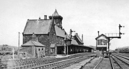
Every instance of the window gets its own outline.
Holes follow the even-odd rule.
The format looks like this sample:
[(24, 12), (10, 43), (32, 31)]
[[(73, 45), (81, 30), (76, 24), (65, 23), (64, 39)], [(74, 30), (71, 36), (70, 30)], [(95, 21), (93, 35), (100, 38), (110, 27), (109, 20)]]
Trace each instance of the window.
[(106, 40), (101, 39), (97, 41), (98, 43), (96, 44), (101, 45), (107, 45), (108, 41)]
[(54, 50), (55, 49), (51, 48), (51, 52), (54, 52)]

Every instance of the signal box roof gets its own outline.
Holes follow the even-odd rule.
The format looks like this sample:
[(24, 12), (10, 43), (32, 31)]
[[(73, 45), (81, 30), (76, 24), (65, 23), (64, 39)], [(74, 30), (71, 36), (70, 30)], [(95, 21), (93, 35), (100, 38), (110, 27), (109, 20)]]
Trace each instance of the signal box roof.
[(102, 34), (95, 38), (97, 40), (101, 37), (103, 37), (101, 36), (105, 37), (107, 40), (108, 38), (106, 35)]

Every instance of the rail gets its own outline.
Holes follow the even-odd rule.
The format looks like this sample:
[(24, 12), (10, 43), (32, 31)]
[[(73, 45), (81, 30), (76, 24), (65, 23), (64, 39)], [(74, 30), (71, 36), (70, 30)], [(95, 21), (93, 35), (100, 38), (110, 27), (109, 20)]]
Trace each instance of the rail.
[(110, 66), (111, 64), (111, 69), (114, 69), (113, 63), (111, 57), (112, 56), (109, 56)]
[(129, 61), (129, 60), (120, 56), (116, 55), (112, 55), (113, 60), (117, 63), (120, 68), (121, 69), (128, 69), (129, 67), (129, 63), (126, 61)]
[[(41, 69), (39, 68), (43, 69), (41, 68), (45, 69), (49, 69), (47, 68), (54, 69), (58, 69), (69, 66), (70, 65), (81, 61), (87, 58), (88, 57), (95, 55), (93, 54), (89, 54), (84, 56), (84, 55), (79, 54), (79, 57), (76, 56), (78, 55), (74, 55), (66, 58), (60, 58), (56, 59), (54, 58), (49, 60), (45, 60), (41, 59), (42, 60), (33, 59), (35, 60), (32, 59), (34, 61), (30, 61), (32, 60), (30, 59), (25, 61), (21, 63), (16, 66), (15, 64), (15, 66), (11, 66), (11, 68), (9, 65), (7, 69)], [(16, 62), (18, 63), (21, 61)]]
[[(123, 69), (121, 65), (119, 64), (118, 60), (115, 59), (115, 57), (111, 56), (110, 57), (112, 60), (113, 61), (116, 62), (114, 63), (118, 65), (120, 69)], [(113, 68), (115, 68), (113, 64), (113, 62), (112, 63)]]
[(96, 66), (92, 69), (97, 69), (97, 68), (103, 60), (103, 59), (102, 57), (100, 61), (99, 61), (97, 65), (94, 65)]

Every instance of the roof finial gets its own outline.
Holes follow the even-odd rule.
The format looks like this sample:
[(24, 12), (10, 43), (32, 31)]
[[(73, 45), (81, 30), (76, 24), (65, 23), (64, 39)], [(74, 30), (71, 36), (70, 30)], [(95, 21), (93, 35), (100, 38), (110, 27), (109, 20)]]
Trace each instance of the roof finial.
[(51, 15), (54, 16), (59, 16), (58, 11), (57, 13), (57, 9), (55, 9), (55, 12)]

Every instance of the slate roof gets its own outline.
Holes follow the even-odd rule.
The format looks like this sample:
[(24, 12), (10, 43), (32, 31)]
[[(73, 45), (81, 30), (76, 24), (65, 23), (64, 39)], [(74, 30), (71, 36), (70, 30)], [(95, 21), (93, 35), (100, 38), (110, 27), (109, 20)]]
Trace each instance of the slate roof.
[(55, 31), (57, 36), (64, 37), (65, 39), (66, 36), (65, 31), (57, 26), (55, 24)]
[(55, 12), (51, 15), (54, 16), (60, 16), (55, 8)]
[(107, 40), (108, 38), (106, 35), (102, 34), (95, 38), (96, 40), (102, 36), (104, 36)]
[[(34, 34), (32, 33), (37, 34), (48, 34), (49, 33), (53, 22), (54, 22), (53, 19), (28, 19), (26, 25), (24, 29), (23, 34)], [(68, 38), (68, 36), (66, 36), (66, 33), (64, 29), (60, 28), (59, 27), (55, 25), (54, 27), (55, 27), (56, 36), (63, 37), (64, 38)], [(57, 10), (55, 10), (55, 11), (52, 15), (51, 17), (61, 17), (61, 18), (63, 17), (58, 14)]]
[(50, 31), (51, 26), (52, 22), (52, 20), (48, 19), (47, 20), (41, 19), (34, 19), (32, 20), (28, 20), (25, 27), (23, 34), (34, 34), (32, 33), (39, 34), (48, 34)]
[(77, 41), (74, 39), (72, 39), (71, 44), (73, 44), (78, 45)]
[(78, 37), (76, 38), (80, 41), (79, 42), (83, 43), (83, 42), (80, 37), (79, 37), (77, 33), (76, 32), (75, 37)]
[(71, 40), (69, 35), (67, 34), (66, 33), (66, 38), (70, 40)]
[(29, 41), (26, 43), (21, 46), (46, 46), (42, 44), (37, 41), (29, 40), (31, 41)]

